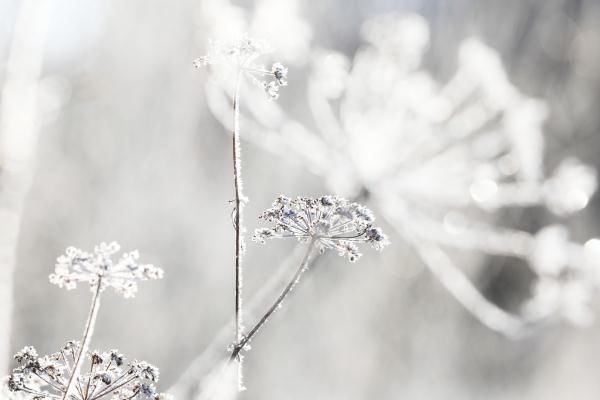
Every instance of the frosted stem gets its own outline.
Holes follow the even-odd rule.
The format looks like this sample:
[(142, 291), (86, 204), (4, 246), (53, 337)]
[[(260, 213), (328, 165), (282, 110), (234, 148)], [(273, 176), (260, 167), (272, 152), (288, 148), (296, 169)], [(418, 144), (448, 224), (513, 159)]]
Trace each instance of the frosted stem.
[(240, 342), (235, 347), (230, 357), (230, 362), (237, 358), (242, 350), (253, 338), (258, 332), (262, 328), (281, 305), (289, 294), (299, 282), (304, 272), (308, 270), (309, 266), (308, 262), (311, 254), (314, 247), (315, 239), (312, 239), (304, 256), (300, 266), (290, 281), (272, 305), (256, 324)]
[[(243, 195), (242, 189), (241, 168), (241, 151), (239, 135), (239, 98), (241, 75), (241, 69), (237, 75), (233, 99), (233, 124), (232, 147), (233, 165), (235, 196), (235, 213), (234, 217), (235, 237), (235, 336), (235, 343), (239, 343), (242, 339), (243, 335), (242, 296), (242, 266), (241, 262), (242, 242), (242, 218), (241, 211)], [(242, 360), (239, 358), (238, 369), (238, 382), (240, 390), (243, 386), (243, 369)]]
[(88, 350), (90, 341), (93, 334), (96, 320), (100, 304), (100, 296), (101, 292), (102, 278), (99, 278), (96, 289), (93, 295), (90, 309), (80, 346), (68, 383), (63, 399), (63, 400), (67, 400), (71, 394), (72, 395), (76, 388), (78, 377), (86, 354)]

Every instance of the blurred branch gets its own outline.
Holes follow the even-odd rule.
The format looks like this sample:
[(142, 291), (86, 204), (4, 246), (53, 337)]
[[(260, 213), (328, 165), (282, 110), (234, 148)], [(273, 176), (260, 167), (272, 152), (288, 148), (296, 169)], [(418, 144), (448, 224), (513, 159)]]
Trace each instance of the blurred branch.
[(512, 338), (522, 337), (528, 327), (528, 320), (505, 311), (485, 298), (481, 293), (456, 265), (448, 255), (437, 245), (422, 238), (411, 235), (404, 227), (404, 219), (400, 218), (390, 207), (382, 204), (382, 212), (385, 218), (414, 248), (421, 258), (425, 265), (464, 308), (488, 328)]
[(6, 77), (1, 96), (0, 123), (0, 305), (0, 375), (4, 375), (8, 368), (12, 306), (13, 294), (12, 290), (14, 270), (16, 261), (16, 249), (24, 199), (30, 187), (33, 172), (35, 151), (39, 128), (38, 115), (38, 85), (41, 74), (44, 54), (44, 46), (49, 16), (49, 2), (45, 0), (25, 0), (21, 5), (17, 15), (13, 37), (8, 57)]

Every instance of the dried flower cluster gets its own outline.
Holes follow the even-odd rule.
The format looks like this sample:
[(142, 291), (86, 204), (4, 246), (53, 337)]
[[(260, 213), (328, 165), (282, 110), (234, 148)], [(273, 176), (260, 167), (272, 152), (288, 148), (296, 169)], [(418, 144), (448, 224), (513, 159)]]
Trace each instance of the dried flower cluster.
[(267, 238), (281, 238), (294, 237), (302, 241), (315, 240), (316, 245), (322, 253), (326, 249), (337, 250), (339, 255), (347, 257), (349, 261), (354, 262), (361, 256), (357, 244), (366, 242), (379, 251), (388, 243), (388, 239), (382, 232), (380, 228), (373, 227), (374, 217), (371, 211), (366, 207), (335, 196), (324, 196), (316, 198), (300, 197), (293, 199), (280, 195), (274, 202), (272, 207), (265, 212), (259, 217), (275, 225), (271, 228), (265, 228), (257, 229), (252, 240), (264, 243)]
[(93, 292), (100, 281), (101, 291), (110, 286), (126, 298), (133, 297), (137, 291), (137, 280), (160, 279), (163, 275), (163, 270), (150, 264), (138, 264), (139, 255), (138, 251), (124, 253), (118, 261), (113, 261), (111, 257), (120, 250), (120, 246), (115, 242), (96, 245), (92, 254), (72, 247), (66, 248), (66, 254), (58, 257), (55, 269), (55, 273), (50, 275), (50, 282), (59, 286), (74, 290), (78, 282), (88, 282)]
[(279, 89), (283, 86), (287, 86), (287, 79), (288, 69), (280, 63), (274, 63), (270, 69), (267, 69), (263, 66), (255, 62), (258, 57), (269, 52), (269, 48), (264, 42), (250, 38), (244, 34), (240, 39), (232, 43), (226, 44), (213, 40), (209, 41), (208, 50), (206, 55), (196, 59), (193, 63), (196, 68), (207, 66), (219, 66), (215, 71), (219, 73), (224, 81), (229, 82), (241, 73), (245, 74), (250, 80), (253, 83), (264, 90), (271, 99), (277, 99), (279, 96)]
[[(167, 400), (169, 396), (157, 392), (154, 384), (159, 380), (159, 370), (154, 366), (143, 361), (133, 361), (126, 363), (125, 357), (116, 350), (102, 353), (95, 351), (87, 354), (89, 365), (87, 372), (78, 376), (76, 386), (75, 399), (85, 400), (108, 399), (140, 399)], [(15, 354), (14, 358), (19, 365), (8, 378), (8, 387), (11, 392), (26, 394), (26, 397), (37, 400), (62, 398), (66, 390), (67, 384), (72, 373), (77, 353), (80, 351), (80, 342), (70, 341), (57, 352), (47, 356), (39, 357), (35, 348), (30, 346), (24, 348)]]

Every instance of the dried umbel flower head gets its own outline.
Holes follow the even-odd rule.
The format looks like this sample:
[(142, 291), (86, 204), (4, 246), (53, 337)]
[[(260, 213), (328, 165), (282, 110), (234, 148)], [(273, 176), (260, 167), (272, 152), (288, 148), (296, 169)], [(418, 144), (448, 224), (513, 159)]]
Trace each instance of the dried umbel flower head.
[(193, 63), (196, 68), (212, 66), (214, 71), (220, 76), (222, 81), (229, 82), (233, 80), (242, 73), (247, 76), (253, 84), (263, 89), (271, 99), (277, 99), (279, 96), (279, 89), (283, 86), (287, 86), (287, 79), (288, 69), (280, 63), (274, 63), (269, 70), (262, 65), (255, 63), (256, 59), (270, 51), (265, 42), (250, 38), (245, 33), (241, 38), (236, 41), (227, 44), (212, 40), (209, 41), (208, 50), (206, 55), (196, 59)]
[[(159, 370), (154, 366), (143, 361), (133, 361), (125, 364), (125, 357), (116, 350), (101, 353), (96, 351), (87, 354), (89, 366), (84, 374), (79, 375), (74, 399), (88, 400), (105, 399), (143, 399), (162, 400), (169, 399), (168, 395), (157, 393), (154, 383), (159, 380)], [(19, 365), (8, 378), (7, 385), (10, 392), (17, 394), (24, 394), (26, 398), (35, 399), (55, 399), (63, 397), (70, 377), (77, 353), (80, 349), (80, 342), (70, 341), (56, 353), (39, 358), (35, 349), (29, 346), (16, 353), (14, 357)]]
[(113, 261), (112, 256), (120, 250), (120, 246), (115, 242), (108, 243), (101, 243), (95, 247), (92, 254), (72, 247), (66, 248), (66, 254), (58, 257), (54, 273), (50, 275), (50, 282), (59, 286), (69, 289), (74, 289), (79, 282), (89, 283), (93, 292), (100, 282), (100, 291), (108, 287), (112, 287), (126, 298), (133, 297), (137, 291), (137, 280), (160, 279), (163, 275), (163, 270), (150, 264), (138, 264), (139, 254), (136, 250), (122, 255), (117, 261)]
[(316, 198), (300, 197), (293, 199), (280, 195), (274, 202), (272, 207), (265, 212), (259, 217), (274, 224), (272, 228), (262, 228), (255, 231), (253, 240), (263, 243), (270, 238), (284, 238), (293, 237), (303, 241), (313, 240), (322, 253), (326, 248), (336, 250), (340, 256), (346, 256), (350, 262), (356, 261), (361, 255), (357, 244), (366, 243), (379, 251), (390, 242), (380, 229), (372, 225), (375, 219), (372, 212), (364, 206), (335, 196), (324, 196)]

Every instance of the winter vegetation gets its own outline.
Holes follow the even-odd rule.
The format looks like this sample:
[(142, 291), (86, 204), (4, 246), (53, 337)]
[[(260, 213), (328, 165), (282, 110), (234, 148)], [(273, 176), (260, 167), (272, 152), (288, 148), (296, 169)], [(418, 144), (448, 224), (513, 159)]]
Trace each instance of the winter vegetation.
[(3, 377), (0, 399), (58, 400), (213, 399), (416, 399), (597, 398), (600, 392), (594, 373), (600, 354), (596, 342), (600, 280), (600, 242), (596, 196), (600, 121), (595, 110), (600, 102), (598, 55), (600, 8), (594, 2), (566, 0), (502, 4), (493, 1), (445, 3), (422, 1), (328, 2), (311, 5), (294, 0), (143, 2), (7, 1), (0, 5), (0, 293), (0, 372)]

